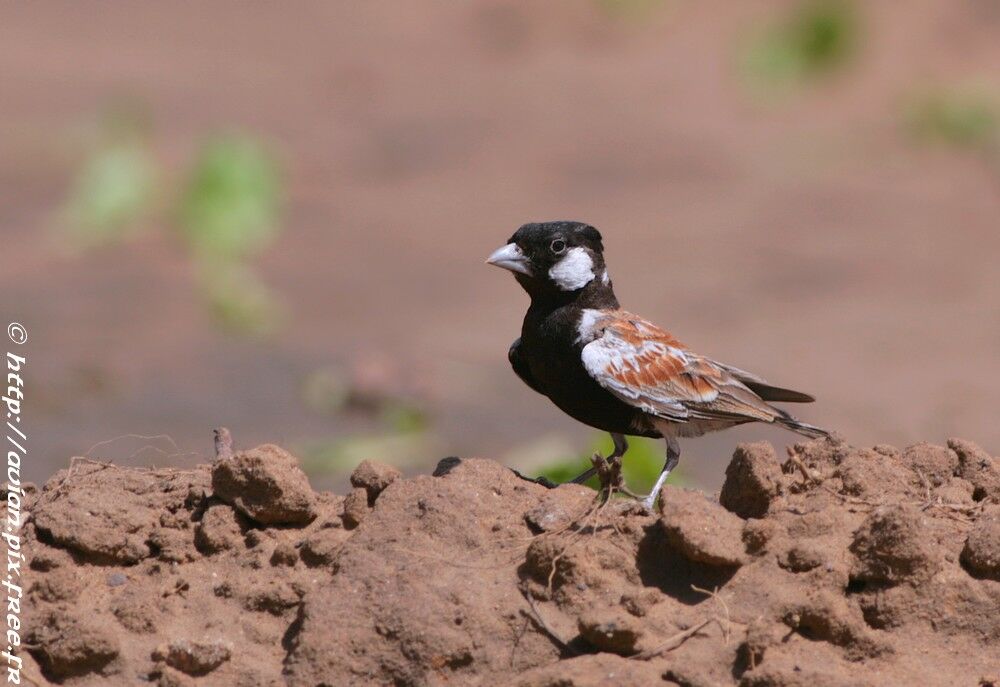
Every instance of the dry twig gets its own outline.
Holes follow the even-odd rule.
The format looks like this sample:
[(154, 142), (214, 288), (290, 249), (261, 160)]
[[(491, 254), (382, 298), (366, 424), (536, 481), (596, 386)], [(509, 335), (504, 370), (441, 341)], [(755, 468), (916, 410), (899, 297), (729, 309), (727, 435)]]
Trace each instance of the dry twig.
[(718, 586), (713, 590), (708, 590), (692, 584), (691, 586), (692, 590), (709, 596), (721, 606), (723, 610), (725, 623), (718, 617), (714, 618), (718, 624), (723, 634), (724, 640), (727, 646), (729, 645), (731, 629), (731, 618), (729, 608), (725, 601), (719, 593)]
[(688, 629), (671, 636), (661, 644), (650, 650), (642, 652), (631, 657), (636, 660), (649, 660), (663, 653), (674, 650), (682, 645), (685, 641), (699, 632), (708, 625), (717, 620), (713, 616)]
[(529, 591), (522, 588), (521, 591), (531, 610), (530, 614), (522, 609), (522, 614), (534, 621), (541, 630), (552, 639), (555, 644), (563, 651), (578, 656), (578, 652), (571, 647), (543, 618), (532, 597)]

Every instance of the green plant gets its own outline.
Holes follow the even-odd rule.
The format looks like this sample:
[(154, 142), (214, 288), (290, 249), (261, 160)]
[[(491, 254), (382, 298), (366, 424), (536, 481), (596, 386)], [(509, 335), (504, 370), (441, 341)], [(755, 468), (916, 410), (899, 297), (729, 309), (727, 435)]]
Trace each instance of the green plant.
[(171, 225), (194, 264), (200, 293), (215, 322), (223, 328), (243, 334), (261, 334), (273, 328), (281, 313), (280, 303), (251, 267), (251, 261), (274, 242), (281, 230), (282, 184), (277, 164), (262, 143), (248, 135), (225, 134), (211, 137), (200, 147), (194, 164), (180, 185), (180, 192), (163, 194), (167, 200), (160, 204), (154, 192), (158, 180), (167, 176), (160, 171), (150, 145), (150, 126), (142, 108), (133, 103), (109, 109), (102, 122), (100, 135), (76, 177), (62, 214), (60, 238), (73, 249), (90, 249), (118, 242), (136, 234), (146, 225)]
[(178, 229), (193, 254), (202, 260), (213, 262), (240, 262), (256, 255), (272, 243), (278, 233), (279, 195), (280, 182), (275, 162), (259, 142), (249, 137), (229, 134), (209, 139), (202, 147), (179, 202)]
[(907, 130), (914, 139), (926, 143), (943, 144), (965, 149), (982, 150), (994, 149), (1000, 141), (1000, 106), (997, 99), (975, 90), (967, 89), (941, 89), (913, 98), (904, 108), (904, 123)]
[(846, 64), (855, 55), (859, 42), (860, 22), (855, 5), (847, 0), (804, 0), (795, 7), (789, 15), (766, 29), (751, 44), (745, 56), (745, 70), (753, 84), (761, 86), (790, 85), (814, 79), (832, 72)]
[(148, 138), (148, 127), (141, 112), (136, 108), (117, 106), (106, 113), (99, 125), (99, 130), (73, 183), (62, 213), (60, 229), (70, 248), (84, 250), (119, 241), (138, 232), (141, 222), (152, 209), (155, 185), (158, 174)]
[(271, 245), (280, 231), (280, 179), (275, 162), (260, 143), (250, 137), (227, 134), (210, 139), (202, 146), (177, 209), (177, 228), (188, 251), (198, 265), (198, 273), (202, 289), (216, 321), (226, 329), (242, 333), (258, 334), (266, 332), (276, 324), (280, 310), (277, 300), (249, 267), (249, 260)]

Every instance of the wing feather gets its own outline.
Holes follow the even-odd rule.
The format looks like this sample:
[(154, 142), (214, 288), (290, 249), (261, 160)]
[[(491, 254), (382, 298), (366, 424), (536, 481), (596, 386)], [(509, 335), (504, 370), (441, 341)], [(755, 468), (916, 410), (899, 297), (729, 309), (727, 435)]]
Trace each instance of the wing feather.
[[(770, 422), (780, 416), (780, 411), (771, 407), (736, 376), (732, 369), (693, 353), (670, 334), (645, 320), (624, 311), (607, 311), (599, 316), (589, 315), (585, 317), (587, 332), (581, 331), (581, 339), (586, 341), (581, 354), (585, 369), (602, 386), (621, 400), (648, 413), (670, 420), (681, 422), (704, 419), (740, 422), (755, 420)], [(760, 379), (744, 373), (748, 379)]]

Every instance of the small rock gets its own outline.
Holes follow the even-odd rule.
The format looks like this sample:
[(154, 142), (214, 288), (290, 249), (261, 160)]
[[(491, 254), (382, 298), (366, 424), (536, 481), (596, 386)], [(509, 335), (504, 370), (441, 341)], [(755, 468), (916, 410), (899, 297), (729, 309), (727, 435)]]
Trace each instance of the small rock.
[(253, 529), (249, 529), (244, 538), (244, 542), (249, 549), (254, 549), (271, 540), (274, 537), (267, 530)]
[(938, 446), (927, 443), (920, 443), (905, 448), (902, 457), (903, 462), (916, 472), (924, 476), (931, 486), (938, 487), (949, 481), (959, 468), (959, 460), (956, 452), (946, 447)]
[(742, 540), (743, 521), (700, 492), (668, 486), (663, 489), (661, 500), (661, 523), (671, 544), (690, 560), (708, 565), (729, 567), (741, 565), (746, 560)]
[(332, 527), (330, 528), (322, 528), (310, 534), (303, 542), (299, 553), (302, 560), (307, 566), (312, 567), (327, 565), (333, 562), (336, 553), (350, 535), (343, 527)]
[(30, 651), (43, 667), (47, 675), (60, 680), (71, 677), (101, 671), (118, 656), (120, 651), (117, 637), (101, 626), (93, 623), (85, 617), (73, 615), (68, 611), (60, 609), (48, 612), (37, 619), (33, 628), (28, 635), (28, 642), (35, 647)]
[(894, 584), (907, 580), (922, 580), (933, 576), (940, 567), (939, 557), (926, 532), (926, 527), (922, 524), (920, 513), (911, 506), (891, 506), (877, 509), (865, 520), (855, 534), (850, 549), (857, 559), (852, 575), (856, 579)]
[(195, 530), (194, 542), (198, 550), (204, 554), (209, 555), (232, 549), (238, 546), (243, 540), (242, 534), (243, 530), (237, 514), (233, 508), (225, 504), (212, 504), (204, 513), (201, 520)]
[(152, 550), (155, 551), (158, 559), (166, 562), (179, 563), (194, 560), (199, 557), (191, 548), (191, 542), (192, 538), (190, 532), (169, 528), (159, 527), (152, 531), (147, 541)]
[(762, 554), (766, 549), (769, 542), (778, 534), (778, 527), (775, 522), (768, 520), (763, 520), (751, 519), (746, 522), (743, 528), (742, 535), (742, 539), (745, 545), (746, 551), (754, 555)]
[(972, 498), (976, 501), (987, 499), (1000, 504), (1000, 460), (992, 457), (976, 444), (970, 441), (955, 438), (947, 440), (948, 446), (957, 454), (959, 463), (958, 475), (971, 483), (974, 489)]
[(37, 576), (28, 593), (41, 600), (49, 602), (68, 601), (73, 601), (77, 599), (84, 587), (84, 581), (78, 571), (68, 568), (59, 568), (44, 575)]
[(935, 499), (943, 503), (954, 504), (966, 504), (971, 505), (973, 501), (974, 489), (973, 485), (965, 479), (958, 478), (954, 478), (949, 482), (934, 492)]
[(584, 513), (588, 505), (594, 501), (594, 492), (586, 487), (574, 484), (560, 486), (542, 495), (537, 506), (531, 509), (525, 513), (525, 521), (538, 532), (550, 532), (562, 529), (569, 525)]
[(161, 513), (159, 519), (160, 526), (166, 528), (183, 530), (190, 528), (189, 512), (186, 509), (175, 512), (169, 512)]
[(242, 592), (243, 607), (248, 610), (265, 612), (275, 615), (281, 615), (285, 610), (297, 606), (301, 601), (301, 596), (298, 592), (290, 583), (283, 581), (275, 583), (249, 584)]
[(563, 549), (554, 541), (555, 537), (535, 537), (528, 547), (525, 557), (524, 570), (535, 579), (547, 583), (550, 577), (555, 587), (571, 581), (574, 571), (569, 561), (570, 555), (564, 555)]
[(655, 605), (662, 599), (662, 594), (658, 591), (654, 589), (646, 589), (639, 591), (629, 592), (623, 595), (620, 600), (621, 606), (632, 615), (638, 617), (644, 617), (654, 605)]
[(371, 509), (369, 505), (367, 493), (365, 489), (359, 487), (352, 490), (345, 498), (343, 505), (344, 510), (342, 518), (345, 526), (348, 529), (356, 528), (364, 519)]
[(972, 575), (979, 578), (984, 578), (1000, 581), (1000, 508), (992, 508), (981, 515), (969, 534), (961, 554), (961, 562)]
[(813, 590), (787, 606), (783, 614), (783, 622), (790, 628), (815, 640), (820, 640), (844, 648), (849, 659), (856, 661), (892, 652), (892, 646), (881, 638), (873, 634), (857, 611), (841, 597), (824, 591)]
[(786, 553), (780, 562), (781, 566), (792, 572), (800, 573), (808, 571), (818, 567), (824, 563), (825, 559), (824, 552), (817, 545), (810, 543), (799, 543), (792, 546)]
[(366, 459), (359, 464), (351, 475), (350, 480), (353, 487), (362, 488), (366, 491), (369, 505), (373, 505), (379, 494), (393, 482), (402, 477), (402, 473), (396, 468), (390, 465), (376, 461)]
[(270, 559), (270, 563), (274, 566), (294, 566), (298, 559), (298, 554), (294, 546), (287, 542), (281, 542), (275, 546)]
[(165, 662), (169, 666), (189, 675), (196, 676), (206, 675), (230, 659), (231, 653), (230, 648), (220, 643), (196, 642), (185, 640), (179, 640), (153, 650), (152, 659)]
[(317, 492), (316, 499), (316, 505), (317, 519), (311, 529), (335, 527), (340, 528), (342, 527), (341, 515), (343, 511), (343, 503), (345, 496), (325, 491)]
[(743, 518), (761, 518), (766, 514), (772, 502), (781, 492), (781, 470), (771, 444), (766, 442), (739, 445), (726, 470), (726, 478), (721, 491), (719, 499), (722, 506)]
[(236, 454), (229, 458), (216, 461), (212, 470), (212, 485), (215, 495), (258, 523), (266, 525), (303, 525), (313, 520), (316, 514), (314, 508), (315, 494), (295, 458), (277, 446), (263, 445), (254, 449)]
[(112, 588), (121, 586), (127, 583), (128, 579), (126, 575), (122, 573), (118, 572), (114, 572), (107, 576), (107, 585)]
[(849, 452), (841, 461), (832, 475), (841, 479), (842, 493), (858, 497), (881, 496), (887, 493), (902, 494), (906, 491), (913, 477), (913, 473), (902, 464), (898, 451), (894, 453), (885, 450), (865, 449), (857, 449)]
[(72, 566), (73, 562), (68, 552), (62, 549), (58, 549), (45, 546), (40, 543), (36, 543), (33, 548), (36, 549), (32, 552), (30, 563), (30, 568), (35, 571), (46, 572), (65, 566)]
[(583, 638), (593, 646), (599, 650), (625, 656), (631, 655), (638, 652), (637, 646), (644, 634), (643, 629), (637, 619), (619, 608), (612, 608), (599, 611), (590, 611), (581, 616), (578, 621), (578, 629)]
[(139, 585), (128, 585), (117, 590), (112, 596), (110, 603), (110, 609), (115, 618), (123, 627), (131, 632), (139, 634), (151, 634), (157, 631), (156, 620), (161, 617), (161, 611), (158, 607), (156, 601)]

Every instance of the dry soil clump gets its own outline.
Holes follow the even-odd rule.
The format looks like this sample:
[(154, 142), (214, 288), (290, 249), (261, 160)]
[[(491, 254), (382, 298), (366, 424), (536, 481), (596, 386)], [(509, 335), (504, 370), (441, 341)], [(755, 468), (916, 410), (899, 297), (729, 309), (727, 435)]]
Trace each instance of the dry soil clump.
[(736, 452), (719, 499), (667, 485), (657, 513), (645, 513), (624, 499), (601, 504), (588, 489), (570, 484), (548, 490), (491, 461), (448, 459), (433, 475), (405, 479), (389, 465), (365, 461), (354, 474), (349, 497), (313, 492), (293, 457), (272, 445), (234, 454), (193, 470), (132, 470), (77, 458), (34, 496), (25, 533), (29, 569), (25, 574), (26, 675), (43, 685), (520, 685), (526, 687), (605, 685), (986, 685), (1000, 677), (1000, 462), (970, 442), (861, 449), (826, 440), (797, 445), (783, 466), (768, 444), (742, 445)]

